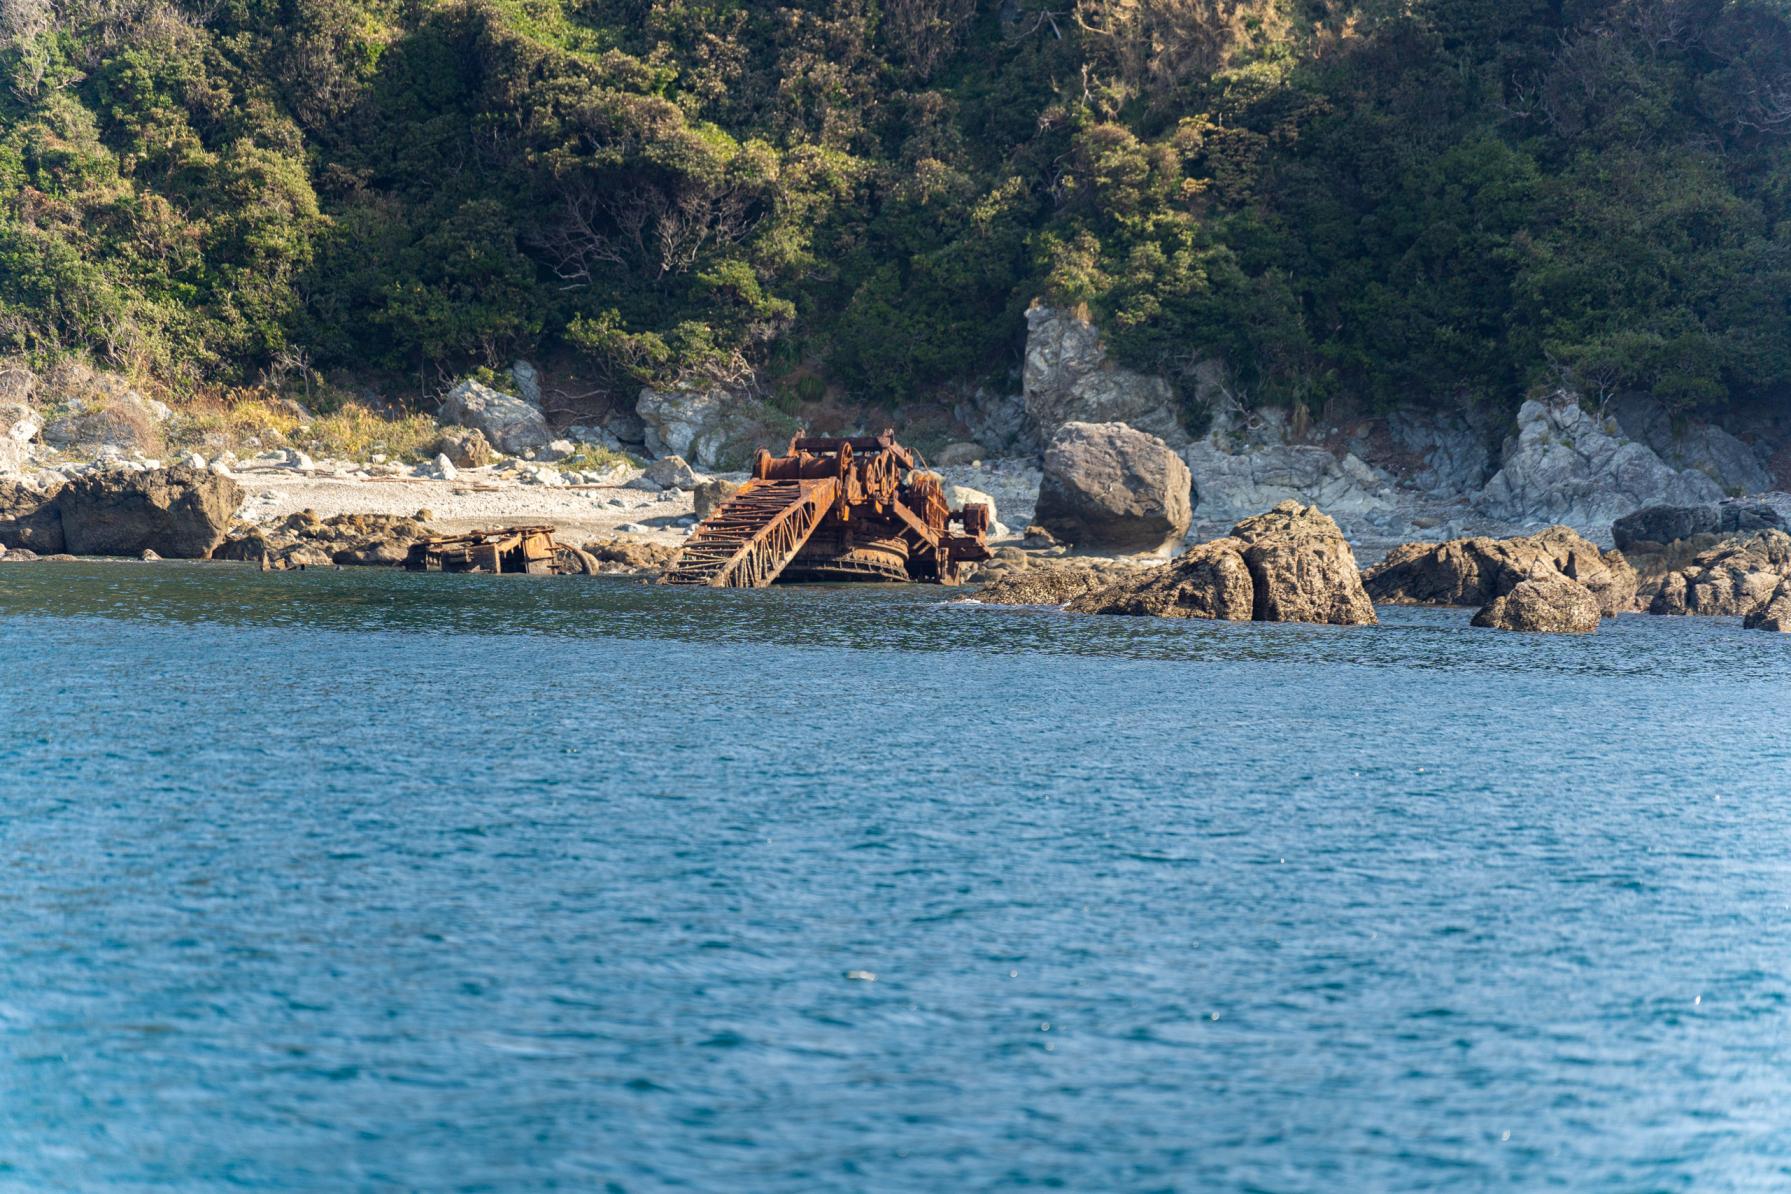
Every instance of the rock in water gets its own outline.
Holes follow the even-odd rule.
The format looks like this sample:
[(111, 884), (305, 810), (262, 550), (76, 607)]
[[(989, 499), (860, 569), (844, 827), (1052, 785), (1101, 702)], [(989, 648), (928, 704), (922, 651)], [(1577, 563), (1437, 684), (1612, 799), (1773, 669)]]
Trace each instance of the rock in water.
[(40, 491), (17, 481), (0, 480), (0, 544), (13, 549), (25, 549), (44, 554), (56, 554), (65, 551), (65, 540), (57, 498), (64, 487), (59, 485)]
[(982, 585), (975, 595), (976, 600), (988, 604), (1033, 605), (1061, 605), (1105, 589), (1119, 579), (1121, 566), (1109, 562), (1069, 559), (1017, 561), (997, 572), (993, 567), (984, 571), (995, 578)]
[(177, 467), (143, 472), (113, 471), (90, 473), (74, 480), (59, 493), (57, 502), (67, 551), (89, 555), (139, 555), (147, 549), (169, 558), (203, 559), (222, 542), (244, 494), (236, 482), (208, 471)]
[(1035, 519), (1055, 536), (1085, 550), (1156, 551), (1181, 541), (1192, 519), (1192, 476), (1185, 462), (1161, 440), (1121, 423), (1068, 423), (1059, 428), (1047, 449)]
[(1764, 606), (1745, 616), (1744, 627), (1748, 629), (1759, 629), (1783, 633), (1791, 633), (1791, 577), (1781, 582)]
[(1568, 526), (1555, 526), (1533, 535), (1498, 540), (1486, 537), (1453, 540), (1442, 544), (1416, 543), (1399, 546), (1366, 574), (1366, 588), (1375, 601), (1392, 604), (1431, 604), (1481, 606), (1509, 592), (1532, 575), (1540, 563), (1576, 581), (1593, 593), (1606, 617), (1634, 608), (1638, 580), (1635, 571), (1619, 552), (1603, 552)]
[(1286, 500), (1267, 513), (1239, 522), (1231, 535), (1245, 544), (1243, 556), (1253, 582), (1254, 619), (1260, 621), (1324, 623), (1338, 625), (1375, 625), (1379, 621), (1364, 586), (1350, 545), (1333, 520), (1314, 507), (1304, 507)]
[(1506, 594), (1495, 598), (1475, 614), (1473, 626), (1532, 632), (1589, 634), (1596, 632), (1602, 616), (1598, 602), (1586, 587), (1557, 572), (1539, 570), (1536, 576), (1520, 582)]
[(698, 519), (705, 519), (728, 500), (739, 490), (740, 486), (736, 483), (718, 479), (711, 479), (697, 483), (693, 492), (695, 514)]
[(1661, 615), (1751, 616), (1772, 601), (1782, 582), (1791, 575), (1791, 535), (1781, 531), (1762, 531), (1742, 543), (1725, 545), (1697, 555), (1690, 567), (1667, 574), (1648, 612)]
[(553, 437), (543, 414), (538, 408), (519, 398), (499, 392), (469, 378), (459, 383), (443, 399), (439, 415), (441, 422), (475, 429), (481, 432), (489, 443), (505, 453), (514, 455), (545, 446)]
[(1255, 586), (1244, 556), (1246, 545), (1239, 539), (1223, 538), (1195, 546), (1169, 565), (1152, 569), (1138, 578), (1093, 591), (1072, 600), (1067, 608), (1078, 613), (1240, 621), (1252, 621), (1255, 611)]

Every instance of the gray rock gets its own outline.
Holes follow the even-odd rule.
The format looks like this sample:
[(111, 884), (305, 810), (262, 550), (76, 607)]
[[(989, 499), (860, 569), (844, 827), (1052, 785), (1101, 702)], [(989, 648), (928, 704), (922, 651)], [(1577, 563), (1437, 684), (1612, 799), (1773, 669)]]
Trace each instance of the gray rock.
[(1744, 628), (1765, 630), (1782, 633), (1791, 633), (1791, 576), (1780, 583), (1764, 604), (1744, 617)]
[(1406, 479), (1412, 487), (1429, 496), (1447, 499), (1478, 493), (1490, 478), (1495, 465), (1489, 429), (1481, 424), (1476, 412), (1412, 410), (1397, 412), (1386, 419), (1386, 427), (1400, 447), (1422, 459), (1422, 465)]
[(1180, 401), (1166, 380), (1115, 366), (1109, 361), (1097, 327), (1069, 311), (1036, 305), (1026, 313), (1028, 328), (1022, 379), (1024, 409), (1042, 440), (1049, 440), (1064, 423), (1123, 423), (1149, 433), (1176, 447), (1189, 440), (1180, 415)]
[(1506, 443), (1500, 470), (1490, 479), (1477, 502), (1484, 513), (1523, 524), (1556, 523), (1602, 532), (1616, 518), (1647, 504), (1693, 505), (1720, 501), (1723, 489), (1702, 472), (1672, 469), (1649, 447), (1625, 438), (1589, 415), (1570, 394), (1559, 394), (1549, 401), (1526, 400), (1518, 415), (1518, 433)]
[(678, 455), (706, 469), (726, 471), (747, 467), (755, 451), (762, 446), (780, 449), (793, 427), (789, 420), (773, 412), (751, 397), (722, 389), (657, 390), (646, 388), (640, 392), (636, 410), (644, 426), (644, 445), (653, 456)]
[(1639, 394), (1619, 397), (1610, 407), (1623, 435), (1644, 444), (1674, 468), (1695, 470), (1711, 478), (1726, 491), (1734, 493), (1753, 493), (1769, 489), (1774, 485), (1765, 454), (1719, 426), (1695, 420), (1677, 422), (1665, 407), (1651, 396)]
[(995, 454), (1036, 454), (1040, 449), (1040, 437), (1027, 411), (1023, 395), (978, 386), (961, 394), (952, 409), (953, 416), (968, 431), (975, 441)]
[(1120, 422), (1097, 424), (1073, 422), (1060, 426), (1047, 449), (1035, 519), (1052, 534), (1085, 550), (1155, 551), (1179, 542), (1191, 524), (1191, 479), (1187, 465), (1162, 440)]
[(525, 402), (539, 409), (542, 405), (543, 398), (539, 371), (530, 361), (518, 360), (511, 366), (510, 373), (520, 395)]
[[(640, 479), (661, 490), (695, 490), (699, 479), (687, 462), (680, 456), (670, 454), (649, 463)], [(644, 484), (638, 488), (647, 488)]]
[(438, 454), (434, 460), (435, 469), (439, 477), (445, 481), (454, 481), (458, 479), (458, 469), (446, 454)]
[(1391, 513), (1395, 507), (1393, 478), (1348, 452), (1341, 456), (1318, 444), (1294, 442), (1286, 414), (1276, 408), (1253, 411), (1216, 414), (1208, 433), (1181, 451), (1194, 476), (1197, 511), (1202, 521), (1233, 521), (1289, 500), (1301, 505), (1319, 505), (1333, 516), (1347, 521)]
[(488, 466), (495, 461), (496, 455), (484, 433), (475, 428), (449, 426), (443, 428), (432, 446), (434, 456), (444, 456), (457, 468), (479, 468)]
[(1624, 516), (1612, 524), (1612, 536), (1618, 550), (1656, 550), (1676, 542), (1703, 535), (1749, 534), (1763, 530), (1788, 530), (1784, 516), (1770, 504), (1757, 500), (1733, 499), (1719, 503), (1690, 506), (1651, 506)]
[(553, 437), (541, 409), (520, 398), (498, 392), (469, 378), (459, 383), (444, 397), (439, 416), (442, 422), (476, 429), (483, 433), (489, 443), (507, 454), (516, 455), (545, 446)]

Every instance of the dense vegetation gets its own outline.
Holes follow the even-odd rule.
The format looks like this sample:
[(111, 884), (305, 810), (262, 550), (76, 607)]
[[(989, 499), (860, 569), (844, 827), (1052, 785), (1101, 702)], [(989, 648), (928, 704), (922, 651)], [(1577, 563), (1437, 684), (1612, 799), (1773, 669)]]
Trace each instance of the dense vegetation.
[(82, 354), (189, 388), (333, 368), (428, 393), (450, 374), (528, 354), (576, 363), (599, 391), (627, 394), (642, 383), (762, 380), (787, 393), (896, 401), (1011, 370), (1030, 299), (1087, 304), (1123, 360), (1178, 376), (1201, 356), (1221, 356), (1248, 400), (1282, 402), (1508, 401), (1529, 386), (1566, 380), (1594, 395), (1644, 388), (1682, 406), (1781, 400), (1791, 382), (1791, 0), (361, 0), (5, 0), (0, 42), (0, 354)]

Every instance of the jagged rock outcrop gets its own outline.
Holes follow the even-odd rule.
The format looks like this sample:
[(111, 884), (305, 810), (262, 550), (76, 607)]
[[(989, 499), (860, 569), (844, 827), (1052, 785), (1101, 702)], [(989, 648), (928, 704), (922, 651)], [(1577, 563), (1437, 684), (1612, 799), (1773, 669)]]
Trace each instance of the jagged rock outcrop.
[(1764, 531), (1742, 542), (1722, 545), (1697, 556), (1690, 567), (1668, 573), (1650, 605), (1649, 613), (1664, 615), (1740, 616), (1745, 618), (1763, 609), (1773, 600), (1784, 579), (1791, 576), (1791, 535), (1781, 531)]
[(516, 455), (546, 446), (554, 437), (542, 411), (524, 399), (500, 392), (470, 378), (459, 383), (443, 398), (439, 414), (441, 423), (475, 429), (481, 432), (490, 445), (507, 454)]
[(1473, 626), (1532, 632), (1587, 634), (1596, 632), (1602, 616), (1598, 601), (1586, 587), (1553, 570), (1539, 568), (1536, 574), (1517, 583), (1508, 593), (1494, 598), (1477, 612), (1472, 621)]
[(1638, 581), (1635, 571), (1618, 551), (1604, 552), (1569, 527), (1554, 526), (1536, 534), (1502, 539), (1479, 537), (1454, 540), (1439, 544), (1417, 543), (1399, 546), (1367, 573), (1366, 588), (1375, 601), (1390, 604), (1427, 604), (1481, 606), (1507, 594), (1542, 567), (1571, 579), (1589, 591), (1606, 617), (1634, 608)]
[(1744, 627), (1748, 629), (1758, 629), (1782, 633), (1791, 633), (1791, 578), (1784, 579), (1764, 605), (1747, 615), (1744, 620)]
[(1787, 530), (1785, 519), (1771, 504), (1755, 500), (1735, 499), (1721, 502), (1689, 506), (1654, 505), (1629, 513), (1612, 524), (1612, 534), (1616, 547), (1623, 551), (1659, 552), (1678, 542), (1702, 536), (1745, 535), (1764, 530)]
[(345, 514), (323, 519), (307, 509), (270, 524), (238, 527), (212, 554), (216, 560), (266, 561), (273, 570), (333, 566), (396, 566), (404, 563), (412, 544), (433, 534), (423, 516)]
[(1073, 600), (1070, 609), (1081, 613), (1361, 625), (1379, 622), (1362, 583), (1351, 548), (1334, 521), (1317, 509), (1289, 501), (1237, 524), (1230, 536), (1197, 545), (1170, 563), (1135, 575)]
[(1520, 523), (1563, 523), (1579, 528), (1603, 527), (1626, 513), (1648, 504), (1692, 505), (1719, 502), (1724, 496), (1721, 486), (1701, 472), (1671, 468), (1651, 448), (1623, 437), (1613, 419), (1608, 426), (1583, 409), (1571, 395), (1561, 394), (1548, 401), (1527, 400), (1519, 410), (1517, 434), (1506, 442), (1501, 468), (1488, 482), (1477, 503), (1490, 516)]
[(1189, 439), (1180, 417), (1180, 402), (1165, 379), (1121, 368), (1108, 360), (1099, 329), (1073, 311), (1036, 305), (1026, 313), (1028, 329), (1022, 378), (1024, 409), (1042, 441), (1048, 442), (1065, 423), (1124, 423), (1179, 447)]
[(1162, 440), (1122, 423), (1070, 423), (1058, 428), (1047, 451), (1034, 519), (1059, 539), (1082, 549), (1151, 552), (1176, 543), (1186, 534), (1192, 518), (1192, 477), (1186, 464)]
[(1720, 427), (1696, 420), (1676, 420), (1663, 404), (1646, 394), (1620, 396), (1610, 407), (1624, 436), (1646, 445), (1670, 466), (1682, 470), (1693, 470), (1709, 477), (1723, 490), (1750, 493), (1774, 488), (1774, 480), (1767, 464), (1769, 454)]
[(1237, 621), (1252, 621), (1255, 611), (1255, 586), (1244, 553), (1247, 546), (1239, 539), (1223, 538), (1194, 546), (1167, 566), (1152, 569), (1133, 579), (1093, 590), (1069, 601), (1068, 610), (1080, 613)]
[(702, 468), (725, 471), (749, 467), (753, 453), (761, 446), (778, 448), (794, 429), (794, 423), (751, 397), (722, 389), (684, 389), (662, 390), (644, 388), (637, 399), (636, 412), (642, 423), (645, 446), (653, 456), (677, 455)]
[(0, 399), (0, 476), (25, 470), (30, 461), (30, 445), (42, 430), (42, 421), (34, 410), (22, 398), (18, 399)]
[(166, 558), (204, 559), (223, 541), (244, 493), (234, 480), (212, 472), (183, 466), (145, 471), (112, 470), (88, 473), (73, 480), (57, 494), (57, 504), (67, 551), (79, 555), (139, 555), (147, 548)]
[(1352, 549), (1335, 522), (1316, 507), (1286, 501), (1266, 513), (1241, 521), (1232, 531), (1232, 537), (1245, 543), (1243, 557), (1253, 580), (1254, 621), (1327, 623), (1337, 625), (1378, 624), (1378, 618), (1364, 586)]
[(27, 550), (41, 554), (57, 554), (65, 551), (65, 542), (57, 499), (64, 486), (55, 485), (43, 490), (18, 481), (0, 479), (0, 545), (10, 549)]

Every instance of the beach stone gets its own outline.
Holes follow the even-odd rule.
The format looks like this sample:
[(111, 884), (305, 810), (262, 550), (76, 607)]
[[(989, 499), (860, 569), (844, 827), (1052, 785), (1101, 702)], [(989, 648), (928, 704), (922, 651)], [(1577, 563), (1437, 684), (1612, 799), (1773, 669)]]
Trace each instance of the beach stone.
[(0, 545), (12, 549), (26, 549), (45, 554), (59, 553), (65, 550), (65, 540), (58, 500), (63, 485), (56, 484), (40, 489), (16, 480), (0, 479)]
[(205, 558), (222, 542), (244, 494), (234, 481), (207, 471), (178, 467), (138, 472), (115, 470), (91, 472), (77, 478), (59, 492), (57, 502), (67, 551), (84, 555), (138, 555), (147, 548), (169, 558)]
[(501, 393), (470, 378), (457, 384), (442, 400), (439, 417), (442, 422), (478, 430), (492, 446), (505, 453), (515, 455), (545, 446), (553, 437), (545, 417), (539, 408), (521, 398)]
[(449, 426), (442, 429), (433, 444), (431, 454), (439, 459), (444, 456), (457, 468), (484, 468), (495, 462), (496, 454), (483, 432), (476, 428)]
[(1351, 547), (1334, 521), (1317, 508), (1286, 501), (1266, 513), (1244, 520), (1232, 529), (1231, 537), (1244, 543), (1242, 554), (1253, 581), (1253, 616), (1256, 621), (1320, 623), (1338, 625), (1375, 625), (1379, 621), (1364, 586)]
[(699, 479), (691, 467), (681, 456), (669, 455), (649, 462), (642, 476), (660, 489), (695, 490)]
[(1471, 625), (1508, 630), (1553, 633), (1589, 634), (1596, 632), (1602, 615), (1597, 600), (1587, 588), (1556, 571), (1539, 569), (1536, 576), (1520, 581), (1509, 593), (1495, 598), (1475, 614)]
[(438, 454), (434, 460), (435, 470), (440, 478), (445, 481), (454, 481), (458, 479), (458, 470), (446, 454)]
[(1181, 541), (1192, 519), (1192, 477), (1186, 464), (1162, 440), (1118, 421), (1096, 424), (1073, 422), (1059, 426), (1046, 452), (1035, 520), (1058, 538), (1085, 550), (1156, 551)]
[(706, 518), (734, 495), (741, 487), (736, 483), (720, 479), (709, 479), (698, 483), (693, 490), (694, 507), (696, 516), (699, 520)]
[(1650, 613), (1664, 615), (1738, 616), (1746, 618), (1771, 602), (1782, 582), (1791, 575), (1791, 533), (1773, 530), (1756, 533), (1743, 542), (1726, 544), (1699, 554), (1689, 567), (1667, 573), (1649, 608)]
[(1365, 575), (1367, 591), (1375, 601), (1390, 604), (1483, 606), (1530, 577), (1540, 563), (1574, 580), (1593, 593), (1606, 617), (1634, 608), (1638, 583), (1636, 572), (1619, 552), (1605, 552), (1567, 526), (1556, 526), (1532, 535), (1498, 539), (1487, 537), (1464, 538), (1441, 543), (1415, 543), (1399, 546)]
[(1239, 539), (1224, 538), (1197, 545), (1169, 564), (1075, 598), (1067, 606), (1071, 612), (1095, 614), (1243, 621), (1253, 620), (1255, 612), (1255, 586), (1244, 555), (1247, 545)]
[(1744, 627), (1748, 629), (1758, 629), (1782, 633), (1791, 633), (1791, 577), (1782, 581), (1764, 605), (1750, 613), (1744, 618)]

